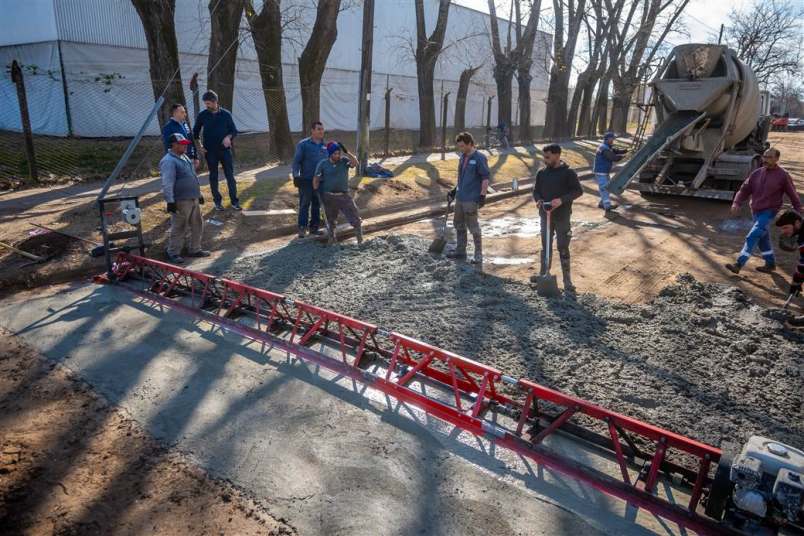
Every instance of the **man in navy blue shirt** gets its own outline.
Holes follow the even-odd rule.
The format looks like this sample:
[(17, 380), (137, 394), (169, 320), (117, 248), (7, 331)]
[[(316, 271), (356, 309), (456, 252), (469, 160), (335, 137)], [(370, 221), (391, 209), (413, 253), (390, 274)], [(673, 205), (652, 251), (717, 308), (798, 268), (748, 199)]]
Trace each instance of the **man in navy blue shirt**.
[(607, 188), (609, 180), (609, 176), (614, 163), (621, 160), (628, 151), (621, 149), (617, 149), (613, 147), (615, 136), (614, 132), (607, 132), (604, 136), (603, 141), (596, 151), (593, 170), (599, 187), (600, 201), (597, 207), (604, 209), (608, 214), (617, 208), (616, 204), (611, 203)]
[(297, 145), (292, 165), (292, 173), (294, 180), (294, 185), (299, 189), (298, 238), (304, 238), (308, 227), (311, 234), (318, 234), (320, 223), (320, 201), (313, 188), (313, 179), (316, 168), (321, 161), (329, 157), (323, 140), (324, 136), (324, 127), (320, 121), (314, 121), (311, 125), (310, 136), (301, 140)]
[(230, 112), (220, 107), (218, 103), (218, 95), (213, 91), (208, 91), (202, 96), (206, 109), (199, 113), (192, 133), (197, 139), (203, 130), (202, 144), (206, 154), (206, 159), (209, 169), (209, 179), (216, 210), (223, 210), (222, 199), (218, 186), (218, 164), (222, 165), (228, 188), (229, 196), (233, 210), (241, 210), (237, 195), (237, 189), (233, 169), (232, 141), (238, 133)]
[(176, 103), (171, 106), (171, 117), (162, 129), (163, 142), (166, 154), (171, 148), (171, 136), (174, 134), (181, 134), (185, 139), (190, 141), (185, 154), (188, 158), (192, 160), (193, 166), (196, 171), (200, 168), (200, 163), (191, 130), (186, 121), (187, 113), (185, 108), (182, 104)]
[(474, 243), (474, 263), (482, 264), (482, 246), (481, 231), (478, 219), (478, 209), (484, 205), (489, 181), (490, 173), (486, 157), (475, 149), (474, 139), (470, 133), (462, 132), (456, 136), (456, 145), (461, 153), (458, 170), (458, 184), (448, 195), (450, 200), (455, 199), (454, 224), (457, 236), (456, 250), (447, 254), (447, 257), (461, 260), (466, 259), (467, 236), (467, 228), (471, 231)]

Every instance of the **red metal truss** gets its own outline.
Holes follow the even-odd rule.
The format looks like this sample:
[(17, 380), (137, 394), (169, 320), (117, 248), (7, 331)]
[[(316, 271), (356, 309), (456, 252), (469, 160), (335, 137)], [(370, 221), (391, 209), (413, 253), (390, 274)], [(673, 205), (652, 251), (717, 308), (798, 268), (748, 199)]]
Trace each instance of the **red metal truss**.
[[(128, 253), (120, 253), (113, 268), (117, 280), (142, 297), (189, 313), (249, 338), (266, 343), (415, 406), (440, 419), (553, 468), (602, 491), (701, 534), (730, 534), (728, 529), (697, 512), (699, 502), (711, 483), (710, 467), (718, 462), (722, 453), (719, 449), (524, 379), (513, 378), (496, 369), (398, 333), (279, 294)], [(558, 432), (578, 436), (610, 455), (620, 468), (620, 479), (558, 454), (543, 443), (546, 437)], [(690, 501), (683, 507), (653, 493), (661, 473), (679, 475), (690, 491)], [(417, 383), (438, 387), (426, 391), (414, 388)], [(373, 364), (382, 365), (383, 369), (371, 372)], [(312, 348), (319, 343), (323, 345), (319, 351)]]

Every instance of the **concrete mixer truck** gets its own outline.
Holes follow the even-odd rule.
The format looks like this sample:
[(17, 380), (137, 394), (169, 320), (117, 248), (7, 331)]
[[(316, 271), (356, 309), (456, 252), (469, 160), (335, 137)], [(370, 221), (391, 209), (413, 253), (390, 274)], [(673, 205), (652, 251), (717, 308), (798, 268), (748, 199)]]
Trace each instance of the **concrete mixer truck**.
[(646, 196), (664, 194), (731, 200), (748, 173), (760, 165), (762, 152), (767, 148), (767, 136), (770, 126), (770, 117), (760, 117), (760, 93), (758, 83), (752, 70), (738, 59), (734, 51), (725, 46), (708, 44), (685, 44), (674, 48), (651, 83), (656, 122), (653, 133), (610, 182), (609, 192), (621, 193), (629, 184)]

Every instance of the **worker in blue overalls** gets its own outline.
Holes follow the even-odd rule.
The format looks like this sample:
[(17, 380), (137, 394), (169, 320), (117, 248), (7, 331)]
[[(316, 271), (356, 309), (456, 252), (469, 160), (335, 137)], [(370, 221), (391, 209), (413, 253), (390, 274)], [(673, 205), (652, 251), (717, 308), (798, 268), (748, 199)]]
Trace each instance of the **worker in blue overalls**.
[(607, 132), (604, 136), (603, 141), (596, 151), (593, 170), (596, 179), (599, 187), (600, 200), (598, 207), (609, 213), (617, 208), (617, 205), (611, 202), (607, 188), (613, 163), (622, 159), (627, 150), (614, 148), (613, 145), (616, 135), (612, 132)]

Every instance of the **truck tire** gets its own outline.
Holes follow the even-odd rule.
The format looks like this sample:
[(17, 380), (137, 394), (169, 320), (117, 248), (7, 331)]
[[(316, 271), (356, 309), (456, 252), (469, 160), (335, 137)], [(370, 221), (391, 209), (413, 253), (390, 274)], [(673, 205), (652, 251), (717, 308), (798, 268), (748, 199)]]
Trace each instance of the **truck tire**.
[(732, 493), (734, 485), (730, 479), (730, 471), (732, 463), (732, 457), (723, 453), (721, 457), (714, 475), (705, 509), (705, 515), (718, 521), (722, 520), (730, 497)]

